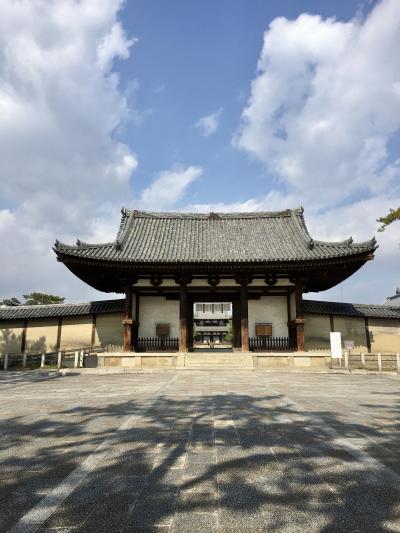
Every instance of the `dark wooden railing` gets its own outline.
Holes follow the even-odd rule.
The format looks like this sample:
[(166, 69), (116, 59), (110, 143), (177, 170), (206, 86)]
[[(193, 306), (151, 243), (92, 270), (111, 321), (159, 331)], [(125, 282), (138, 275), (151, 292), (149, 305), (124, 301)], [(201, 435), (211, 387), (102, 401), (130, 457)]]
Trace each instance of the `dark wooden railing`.
[(169, 337), (164, 338), (158, 337), (138, 337), (134, 345), (135, 351), (140, 352), (175, 352), (179, 351), (179, 338)]
[(260, 336), (258, 337), (251, 337), (249, 340), (249, 345), (250, 351), (290, 351), (294, 349), (289, 337), (274, 337)]

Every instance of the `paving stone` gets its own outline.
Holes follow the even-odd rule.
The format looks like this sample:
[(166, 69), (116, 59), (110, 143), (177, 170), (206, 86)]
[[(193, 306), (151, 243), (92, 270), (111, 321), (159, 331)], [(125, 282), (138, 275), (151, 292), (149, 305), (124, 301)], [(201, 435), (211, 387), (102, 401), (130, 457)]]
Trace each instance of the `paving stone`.
[(218, 530), (218, 523), (216, 513), (194, 512), (183, 513), (177, 512), (172, 523), (172, 533), (188, 533), (205, 532), (214, 532)]
[[(103, 456), (48, 520), (39, 526), (39, 531), (82, 531), (86, 532), (135, 531), (205, 531), (232, 532), (275, 531), (281, 533), (304, 531), (400, 531), (400, 494), (388, 472), (400, 474), (400, 428), (397, 423), (399, 378), (383, 376), (324, 375), (251, 372), (189, 372), (98, 376), (89, 375), (37, 380), (24, 373), (17, 387), (0, 373), (0, 398), (7, 407), (0, 415), (0, 427), (5, 429), (0, 436), (0, 531), (6, 531), (55, 487), (106, 439), (113, 439), (109, 454)], [(351, 446), (357, 446), (382, 464), (372, 472), (369, 463), (351, 454)], [(148, 399), (175, 377), (155, 401)], [(127, 430), (116, 431), (121, 424), (134, 415)]]

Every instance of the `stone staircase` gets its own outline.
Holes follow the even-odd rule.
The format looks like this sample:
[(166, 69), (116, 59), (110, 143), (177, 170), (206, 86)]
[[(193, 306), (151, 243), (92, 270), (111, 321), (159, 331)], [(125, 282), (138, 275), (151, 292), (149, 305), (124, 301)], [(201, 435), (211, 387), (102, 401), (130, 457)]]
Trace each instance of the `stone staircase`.
[(254, 367), (252, 354), (239, 352), (237, 353), (233, 352), (197, 353), (185, 353), (185, 369), (202, 369), (206, 370), (213, 369), (229, 370), (234, 369), (251, 369)]

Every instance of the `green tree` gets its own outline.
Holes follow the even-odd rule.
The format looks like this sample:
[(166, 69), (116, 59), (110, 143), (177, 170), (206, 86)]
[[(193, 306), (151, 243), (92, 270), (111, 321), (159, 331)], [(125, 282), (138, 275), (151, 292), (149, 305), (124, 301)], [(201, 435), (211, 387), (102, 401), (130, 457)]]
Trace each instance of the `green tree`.
[(385, 216), (378, 219), (377, 218), (377, 222), (381, 223), (383, 225), (377, 230), (380, 232), (384, 231), (386, 227), (393, 223), (393, 222), (398, 221), (400, 220), (400, 207), (396, 209), (390, 209), (389, 213)]
[(32, 292), (32, 293), (22, 295), (25, 299), (25, 305), (37, 305), (56, 304), (64, 302), (65, 298), (58, 296), (48, 294), (39, 292)]
[(11, 306), (16, 306), (21, 305), (21, 303), (17, 298), (13, 297), (11, 298), (2, 300), (1, 302), (0, 300), (0, 305)]
[(233, 342), (234, 335), (233, 334), (233, 322), (231, 318), (228, 323), (228, 330), (225, 334), (225, 339), (227, 342), (232, 344)]

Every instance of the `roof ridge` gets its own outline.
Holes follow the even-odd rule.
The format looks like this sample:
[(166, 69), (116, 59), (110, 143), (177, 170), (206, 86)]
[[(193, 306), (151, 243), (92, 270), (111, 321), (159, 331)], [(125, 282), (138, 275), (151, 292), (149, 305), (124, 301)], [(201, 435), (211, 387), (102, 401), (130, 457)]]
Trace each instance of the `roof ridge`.
[(175, 211), (165, 212), (147, 211), (123, 208), (123, 217), (128, 216), (138, 218), (154, 218), (161, 219), (165, 218), (172, 219), (206, 219), (223, 218), (238, 218), (242, 219), (247, 218), (263, 218), (286, 217), (292, 216), (292, 213), (299, 213), (303, 208), (298, 208), (275, 211), (257, 211), (235, 212), (214, 212), (212, 211), (207, 213), (201, 212), (195, 212)]
[(54, 307), (77, 306), (109, 302), (123, 300), (120, 298), (115, 298), (117, 299), (112, 299), (100, 300), (80, 302), (71, 303), (60, 303), (38, 304), (34, 304), (28, 305), (24, 304), (13, 306), (0, 306), (0, 309), (5, 310), (28, 309), (35, 308)]
[(318, 300), (313, 300), (305, 298), (304, 297), (303, 302), (308, 302), (325, 304), (344, 305), (350, 305), (356, 307), (376, 307), (378, 308), (383, 307), (386, 309), (390, 309), (392, 308), (397, 310), (399, 308), (396, 306), (388, 306), (383, 304), (371, 303), (363, 303), (341, 302), (334, 301)]

